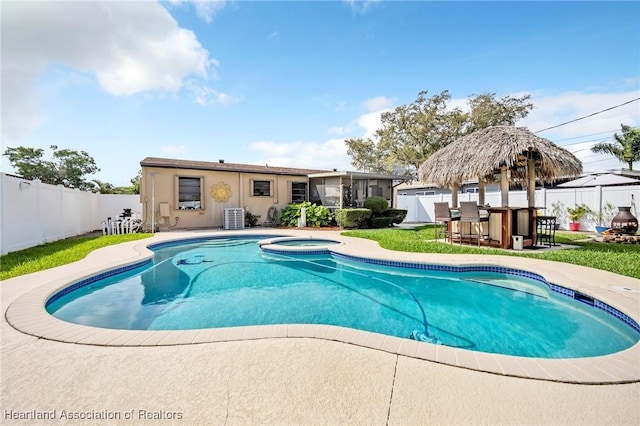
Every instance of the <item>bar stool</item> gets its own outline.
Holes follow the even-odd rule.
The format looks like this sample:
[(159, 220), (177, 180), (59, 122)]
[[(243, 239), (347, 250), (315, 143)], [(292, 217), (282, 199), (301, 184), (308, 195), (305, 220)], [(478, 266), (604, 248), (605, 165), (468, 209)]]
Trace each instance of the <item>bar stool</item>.
[[(462, 244), (463, 237), (468, 237), (470, 244), (473, 238), (477, 239), (478, 246), (480, 246), (480, 238), (485, 239), (490, 241), (488, 225), (487, 230), (485, 234), (483, 227), (483, 223), (488, 223), (489, 219), (488, 215), (486, 216), (480, 216), (479, 207), (476, 202), (460, 202), (461, 228), (463, 223), (469, 223), (469, 232), (463, 235), (461, 230), (460, 243)], [(472, 227), (473, 223), (478, 225), (478, 232), (474, 234)]]
[(447, 237), (449, 238), (449, 242), (453, 242), (452, 241), (453, 234), (459, 234), (453, 231), (453, 226), (452, 222), (460, 219), (452, 217), (448, 202), (434, 202), (435, 220), (436, 226), (436, 242), (442, 234), (446, 242)]

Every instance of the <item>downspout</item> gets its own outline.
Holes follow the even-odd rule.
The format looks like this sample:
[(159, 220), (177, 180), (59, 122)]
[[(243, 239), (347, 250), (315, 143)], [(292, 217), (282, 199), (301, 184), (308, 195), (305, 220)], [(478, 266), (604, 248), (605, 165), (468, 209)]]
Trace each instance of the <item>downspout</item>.
[(153, 173), (148, 173), (151, 175), (152, 179), (151, 185), (152, 189), (152, 204), (151, 225), (151, 232), (155, 234), (155, 178), (156, 172), (151, 172)]
[(399, 183), (395, 184), (395, 186), (392, 182), (392, 191), (391, 208), (394, 208), (395, 203), (394, 201), (396, 200), (397, 196), (396, 192), (396, 188), (403, 183), (404, 183), (404, 180), (400, 180)]

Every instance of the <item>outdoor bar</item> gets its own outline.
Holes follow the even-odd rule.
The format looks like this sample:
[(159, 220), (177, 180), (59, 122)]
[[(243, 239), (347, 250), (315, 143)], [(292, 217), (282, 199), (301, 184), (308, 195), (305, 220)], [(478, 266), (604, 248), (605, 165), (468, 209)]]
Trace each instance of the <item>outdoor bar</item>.
[[(539, 235), (550, 241), (549, 227), (555, 219), (548, 216), (538, 218), (535, 203), (535, 182), (552, 182), (562, 177), (579, 176), (582, 172), (582, 164), (573, 154), (550, 141), (535, 135), (525, 128), (510, 126), (492, 126), (462, 137), (436, 152), (421, 165), (418, 172), (421, 182), (452, 188), (452, 204), (449, 219), (445, 220), (450, 241), (464, 243), (467, 236), (470, 244), (475, 237), (477, 245), (486, 245), (508, 249), (514, 248), (514, 240), (518, 246), (527, 247), (536, 245)], [(475, 208), (479, 211), (475, 214), (462, 214), (468, 206), (458, 206), (458, 188), (462, 182), (471, 179), (479, 179), (479, 198)], [(513, 206), (509, 204), (509, 186), (516, 181), (527, 188), (528, 206)], [(485, 182), (500, 181), (501, 195), (501, 206), (485, 206)]]

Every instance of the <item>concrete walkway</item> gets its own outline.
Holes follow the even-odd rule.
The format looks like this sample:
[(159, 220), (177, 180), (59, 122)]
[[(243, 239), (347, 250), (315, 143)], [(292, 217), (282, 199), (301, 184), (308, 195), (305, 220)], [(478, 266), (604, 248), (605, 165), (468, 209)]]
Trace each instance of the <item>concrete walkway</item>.
[[(64, 343), (31, 336), (18, 331), (8, 324), (4, 314), (11, 303), (51, 282), (88, 273), (141, 255), (140, 246), (150, 242), (144, 240), (94, 252), (81, 262), (5, 281), (1, 285), (2, 321), (0, 325), (1, 353), (0, 364), (2, 424), (381, 424), (593, 424), (640, 425), (640, 383), (609, 385), (580, 385), (518, 378), (469, 370), (341, 342), (308, 338), (277, 338), (231, 341), (173, 346), (143, 346), (121, 347)], [(583, 279), (577, 275), (591, 272), (592, 279), (619, 277), (614, 284), (640, 289), (638, 281), (592, 270), (552, 264), (540, 272), (546, 276), (554, 271), (565, 276), (569, 286)], [(367, 242), (361, 248), (373, 255), (380, 253)], [(467, 264), (483, 255), (456, 259)], [(640, 360), (629, 374), (638, 377)], [(155, 241), (175, 235), (157, 235)], [(411, 258), (410, 253), (396, 255)], [(72, 415), (86, 420), (72, 420)], [(48, 416), (52, 419), (30, 419)]]

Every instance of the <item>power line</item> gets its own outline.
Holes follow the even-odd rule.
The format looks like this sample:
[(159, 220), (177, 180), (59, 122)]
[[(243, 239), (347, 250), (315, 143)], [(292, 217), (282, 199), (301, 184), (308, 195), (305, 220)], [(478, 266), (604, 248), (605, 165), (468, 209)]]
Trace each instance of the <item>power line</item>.
[(610, 136), (605, 138), (591, 139), (573, 143), (569, 144), (559, 145), (566, 148), (567, 147), (573, 146), (575, 145), (579, 145), (592, 142), (603, 142), (611, 140)]
[[(558, 139), (554, 141), (556, 142), (560, 142), (575, 139), (605, 134), (610, 134), (619, 130), (620, 129), (613, 129), (613, 130), (596, 133), (579, 136), (576, 136), (563, 139)], [(571, 145), (573, 144), (568, 144), (566, 145), (562, 145), (565, 146)], [(581, 143), (583, 142), (576, 142), (578, 143), (574, 143), (574, 144)]]
[(599, 114), (604, 112), (609, 111), (636, 101), (640, 100), (640, 97), (623, 103), (591, 114), (571, 120), (557, 125), (540, 130), (533, 132), (533, 134), (538, 133), (559, 127), (574, 122)]

